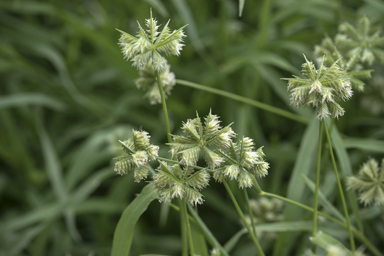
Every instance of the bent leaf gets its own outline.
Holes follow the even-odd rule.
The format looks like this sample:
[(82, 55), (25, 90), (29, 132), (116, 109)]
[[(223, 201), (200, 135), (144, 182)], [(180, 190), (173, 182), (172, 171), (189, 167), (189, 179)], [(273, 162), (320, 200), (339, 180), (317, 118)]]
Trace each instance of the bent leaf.
[(129, 255), (131, 247), (134, 229), (136, 223), (140, 217), (146, 210), (148, 206), (153, 200), (157, 198), (157, 194), (153, 184), (149, 184), (144, 187), (142, 191), (127, 207), (124, 211), (119, 221), (115, 230), (113, 241), (112, 251), (111, 256), (125, 256)]

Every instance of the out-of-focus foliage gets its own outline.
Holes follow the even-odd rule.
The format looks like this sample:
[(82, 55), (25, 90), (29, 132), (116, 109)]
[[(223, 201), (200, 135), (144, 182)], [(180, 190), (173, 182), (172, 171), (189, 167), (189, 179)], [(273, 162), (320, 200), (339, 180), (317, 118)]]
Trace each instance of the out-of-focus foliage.
[[(110, 255), (113, 234), (122, 212), (144, 185), (133, 183), (133, 175), (120, 176), (115, 174), (112, 158), (123, 153), (116, 150), (116, 141), (130, 139), (132, 129), (139, 130), (140, 126), (151, 135), (151, 143), (160, 146), (159, 156), (170, 156), (162, 113), (160, 105), (150, 105), (143, 92), (134, 85), (139, 72), (123, 58), (118, 45), (120, 34), (115, 28), (136, 32), (137, 22), (147, 18), (150, 7), (159, 24), (165, 25), (168, 19), (172, 19), (172, 27), (180, 27), (187, 23), (185, 43), (181, 57), (171, 56), (167, 60), (177, 79), (183, 79), (245, 96), (295, 113), (309, 119), (315, 115), (307, 109), (298, 109), (290, 105), (286, 83), (279, 78), (299, 75), (303, 52), (309, 59), (313, 59), (313, 48), (327, 35), (333, 38), (341, 21), (353, 24), (364, 14), (371, 19), (371, 27), (376, 28), (384, 23), (384, 4), (378, 0), (357, 1), (307, 0), (243, 1), (244, 8), (239, 18), (239, 0), (108, 1), (2, 0), (0, 6), (0, 255)], [(259, 182), (264, 190), (285, 196), (310, 205), (312, 194), (306, 189), (302, 173), (313, 179), (313, 153), (316, 147), (317, 131), (313, 121), (306, 125), (225, 98), (176, 84), (167, 99), (172, 134), (181, 134), (182, 121), (194, 117), (197, 110), (202, 117), (211, 111), (221, 117), (223, 124), (234, 123), (232, 127), (241, 139), (243, 135), (253, 139), (256, 145), (263, 145), (270, 164), (269, 175)], [(345, 111), (333, 130), (341, 134), (336, 153), (341, 160), (341, 169), (356, 173), (369, 156), (380, 160), (384, 153), (384, 124), (383, 111), (367, 111), (364, 92), (356, 92), (349, 101), (341, 104)], [(180, 255), (180, 246), (178, 212), (168, 211), (155, 200), (137, 223), (130, 254), (135, 255), (152, 253)], [(213, 182), (202, 192), (205, 202), (199, 208), (199, 214), (220, 243), (225, 244), (242, 226), (222, 187)], [(289, 236), (282, 231), (277, 239), (262, 244), (267, 255), (300, 255), (309, 245), (308, 237), (292, 231)], [(369, 208), (364, 218), (366, 236), (383, 251), (382, 242), (384, 224), (374, 208)], [(325, 172), (321, 189), (327, 199), (338, 205), (333, 178)], [(233, 248), (231, 255), (250, 255), (255, 250), (250, 240), (244, 237)], [(284, 210), (284, 220), (306, 220), (312, 217), (288, 205)], [(378, 84), (369, 91), (370, 81), (366, 81), (365, 89), (376, 97), (380, 97), (384, 84)], [(383, 67), (375, 63), (373, 77), (382, 75)], [(336, 231), (338, 240), (347, 241), (347, 234)], [(229, 183), (241, 199), (243, 195), (234, 182)], [(324, 171), (331, 168), (330, 160), (324, 157)]]

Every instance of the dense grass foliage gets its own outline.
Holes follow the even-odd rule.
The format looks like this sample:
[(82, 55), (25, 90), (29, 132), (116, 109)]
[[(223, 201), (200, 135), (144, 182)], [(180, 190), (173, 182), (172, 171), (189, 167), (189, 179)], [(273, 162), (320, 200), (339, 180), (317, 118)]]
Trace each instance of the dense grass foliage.
[[(167, 100), (172, 134), (181, 134), (181, 123), (198, 115), (205, 116), (211, 111), (220, 116), (223, 126), (231, 124), (238, 137), (252, 137), (256, 145), (263, 145), (270, 173), (259, 182), (264, 191), (283, 196), (313, 207), (313, 183), (315, 179), (318, 127), (315, 110), (308, 108), (297, 108), (291, 105), (286, 81), (279, 79), (299, 75), (303, 57), (314, 60), (313, 49), (327, 36), (333, 38), (340, 23), (347, 21), (354, 25), (363, 14), (370, 18), (373, 29), (384, 25), (384, 4), (381, 0), (349, 1), (317, 0), (286, 0), (240, 1), (245, 7), (239, 18), (239, 1), (232, 0), (112, 1), (2, 0), (0, 7), (0, 255), (74, 255), (110, 255), (115, 228), (124, 210), (147, 183), (133, 183), (133, 175), (117, 176), (111, 159), (122, 153), (118, 140), (125, 140), (141, 127), (151, 135), (151, 143), (161, 145), (159, 155), (170, 158), (161, 104), (151, 105), (142, 90), (136, 88), (134, 81), (139, 76), (137, 69), (124, 59), (117, 44), (120, 34), (115, 28), (137, 33), (137, 20), (143, 23), (151, 8), (154, 15), (163, 26), (170, 18), (174, 29), (187, 24), (185, 44), (181, 55), (167, 57), (176, 79), (189, 81), (242, 96), (292, 113), (299, 117), (299, 121), (219, 95), (176, 83)], [(368, 69), (374, 69), (373, 78), (366, 81), (364, 92), (355, 91), (350, 101), (341, 103), (346, 114), (329, 123), (334, 148), (344, 187), (348, 176), (358, 173), (360, 167), (371, 157), (380, 162), (384, 155), (384, 80), (383, 65), (376, 62)], [(230, 255), (256, 255), (255, 247), (243, 228), (239, 217), (224, 187), (212, 180), (203, 193), (205, 202), (197, 207), (199, 215), (218, 241), (232, 251)], [(137, 221), (130, 255), (155, 254), (179, 255), (181, 250), (179, 213), (155, 200)], [(310, 245), (312, 214), (286, 203), (278, 220), (295, 221), (297, 226), (281, 226), (282, 233), (259, 238), (266, 255), (301, 255)], [(355, 193), (349, 190), (346, 195), (350, 213), (360, 210), (360, 216), (351, 215), (351, 221), (382, 253), (384, 233), (384, 207), (360, 204)], [(319, 210), (337, 216), (342, 210), (327, 143), (324, 139), (320, 188), (324, 199)], [(335, 225), (324, 225), (325, 230), (343, 243), (348, 244), (348, 232)], [(240, 204), (244, 205), (245, 197), (235, 181), (229, 183)], [(257, 193), (249, 189), (249, 197), (258, 199)], [(357, 248), (363, 243), (356, 239)], [(193, 223), (192, 230), (200, 228)]]

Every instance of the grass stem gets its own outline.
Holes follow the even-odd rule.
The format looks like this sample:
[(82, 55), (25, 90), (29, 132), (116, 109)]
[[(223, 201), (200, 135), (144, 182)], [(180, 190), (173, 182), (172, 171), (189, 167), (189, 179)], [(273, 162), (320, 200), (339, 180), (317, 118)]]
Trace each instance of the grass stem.
[(163, 111), (164, 113), (165, 122), (167, 135), (168, 143), (172, 143), (172, 139), (171, 134), (169, 120), (167, 109), (166, 102), (165, 98), (162, 84), (160, 76), (160, 73), (156, 71), (157, 81), (161, 97)]
[[(315, 197), (314, 200), (314, 202), (313, 223), (312, 236), (315, 236), (317, 231), (318, 208), (318, 193), (319, 189), (320, 171), (321, 160), (322, 142), (322, 125), (323, 121), (322, 120), (319, 122), (319, 126), (318, 145), (316, 174)], [(315, 245), (312, 246), (314, 247), (313, 249), (315, 252)]]
[(226, 181), (223, 181), (223, 183), (234, 205), (244, 224), (248, 231), (248, 232), (252, 239), (259, 253), (259, 255), (265, 256), (265, 255), (259, 243), (257, 238), (252, 231), (248, 223), (245, 218), (245, 217), (234, 196), (231, 190)]
[(205, 91), (209, 92), (229, 98), (237, 101), (245, 103), (264, 110), (284, 117), (304, 124), (308, 124), (309, 122), (307, 118), (303, 117), (282, 109), (274, 107), (270, 105), (260, 102), (244, 97), (228, 92), (202, 85), (194, 83), (187, 81), (176, 79), (177, 84), (186, 86)]
[(351, 247), (352, 252), (355, 253), (355, 244), (351, 228), (351, 226), (348, 211), (343, 191), (338, 172), (336, 163), (333, 152), (332, 145), (326, 122), (323, 121), (324, 128), (328, 143), (329, 147), (330, 154), (332, 161), (337, 181), (339, 191), (343, 207), (346, 220), (347, 224), (347, 229), (348, 229)]

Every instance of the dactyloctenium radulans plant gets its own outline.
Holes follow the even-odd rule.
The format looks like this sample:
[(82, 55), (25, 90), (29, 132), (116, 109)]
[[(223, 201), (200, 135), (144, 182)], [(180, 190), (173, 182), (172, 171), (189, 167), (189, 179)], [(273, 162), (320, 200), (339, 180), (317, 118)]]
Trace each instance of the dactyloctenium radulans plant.
[(345, 74), (338, 64), (339, 60), (337, 60), (327, 67), (324, 62), (324, 56), (317, 70), (315, 65), (304, 56), (306, 61), (302, 66), (303, 77), (294, 76), (294, 78), (286, 78), (288, 81), (288, 90), (291, 95), (290, 99), (292, 104), (298, 107), (311, 105), (316, 107), (318, 120), (320, 120), (319, 125), (318, 150), (316, 173), (316, 181), (314, 205), (313, 224), (312, 234), (315, 236), (317, 231), (317, 222), (318, 194), (319, 188), (321, 155), (322, 145), (322, 129), (323, 125), (326, 134), (330, 153), (338, 185), (339, 192), (341, 197), (348, 229), (352, 251), (356, 251), (347, 207), (334, 156), (330, 137), (326, 123), (323, 119), (328, 117), (337, 118), (343, 115), (345, 111), (339, 104), (340, 101), (346, 101), (352, 97), (352, 90), (350, 81), (350, 77)]
[(348, 189), (354, 190), (358, 192), (359, 196), (359, 200), (366, 206), (371, 204), (380, 205), (384, 205), (384, 159), (382, 159), (380, 168), (378, 162), (374, 159), (370, 159), (365, 163), (364, 163), (359, 172), (356, 176), (349, 177), (347, 183)]
[(329, 67), (325, 66), (324, 62), (321, 63), (319, 68), (317, 70), (313, 63), (305, 58), (305, 62), (302, 66), (302, 71), (303, 77), (294, 76), (294, 78), (283, 78), (288, 81), (288, 90), (291, 94), (291, 104), (298, 107), (311, 105), (317, 108), (317, 115), (319, 119), (323, 119), (326, 117), (338, 118), (340, 116), (344, 115), (344, 109), (339, 104), (339, 102), (348, 100), (352, 95), (352, 90), (349, 78), (345, 75), (338, 65), (338, 61), (336, 61)]

